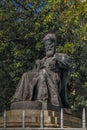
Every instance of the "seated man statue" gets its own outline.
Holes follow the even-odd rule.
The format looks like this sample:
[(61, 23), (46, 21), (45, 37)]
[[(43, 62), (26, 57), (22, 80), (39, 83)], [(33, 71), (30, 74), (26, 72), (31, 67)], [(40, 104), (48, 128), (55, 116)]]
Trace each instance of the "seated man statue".
[(61, 53), (57, 53), (55, 52), (56, 48), (56, 37), (54, 34), (50, 33), (45, 36), (43, 40), (44, 42), (45, 47), (46, 55), (43, 59), (39, 60), (37, 60), (33, 68), (33, 70), (28, 72), (24, 73), (17, 87), (13, 100), (13, 102), (28, 101), (35, 101), (42, 102), (46, 101), (54, 106), (62, 107), (66, 108), (70, 106), (69, 105), (67, 98), (67, 85), (69, 78), (71, 66), (71, 60), (69, 56), (65, 54)]

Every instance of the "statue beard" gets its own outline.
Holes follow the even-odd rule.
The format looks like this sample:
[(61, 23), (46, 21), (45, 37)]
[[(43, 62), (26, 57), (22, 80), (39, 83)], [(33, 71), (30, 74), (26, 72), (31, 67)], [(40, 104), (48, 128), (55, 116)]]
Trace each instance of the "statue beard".
[(46, 56), (48, 57), (52, 57), (54, 55), (55, 51), (54, 49), (48, 49), (50, 50), (46, 50)]

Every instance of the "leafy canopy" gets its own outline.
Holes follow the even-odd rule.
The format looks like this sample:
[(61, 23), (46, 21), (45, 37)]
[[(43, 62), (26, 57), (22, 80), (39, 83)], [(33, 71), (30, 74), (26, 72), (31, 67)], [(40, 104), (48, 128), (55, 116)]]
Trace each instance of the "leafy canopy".
[(68, 53), (66, 54), (71, 55), (73, 63), (72, 68), (73, 68), (70, 83), (68, 88), (69, 94), (70, 92), (69, 99), (70, 97), (71, 108), (75, 109), (80, 106), (87, 106), (87, 74), (86, 70), (87, 66), (87, 58), (86, 60), (87, 52), (87, 17), (87, 1), (67, 0), (47, 0), (49, 1), (43, 0), (34, 1), (32, 0), (2, 0), (0, 3), (0, 21), (1, 25), (0, 30), (0, 83), (1, 81), (0, 88), (0, 100), (2, 108), (2, 110), (5, 108), (9, 108), (9, 106), (16, 88), (18, 82), (22, 74), (27, 71), (31, 69), (36, 59), (41, 58), (44, 56), (44, 47), (42, 42), (43, 36), (49, 32), (52, 32), (56, 34), (57, 38), (57, 41), (58, 45), (56, 49), (58, 53), (59, 52)]

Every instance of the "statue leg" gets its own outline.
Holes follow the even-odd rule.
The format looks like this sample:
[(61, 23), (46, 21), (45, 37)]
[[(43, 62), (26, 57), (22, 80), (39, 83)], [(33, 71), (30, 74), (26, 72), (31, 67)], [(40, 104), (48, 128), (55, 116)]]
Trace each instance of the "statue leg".
[(63, 106), (63, 107), (67, 108), (65, 107), (69, 107), (69, 102), (67, 96), (67, 85), (69, 78), (68, 80), (69, 76), (68, 78), (68, 72), (67, 71), (65, 72), (64, 73), (61, 80), (63, 81), (61, 81), (62, 85), (61, 93), (60, 94)]
[(39, 73), (39, 79), (37, 85), (37, 100), (42, 101), (44, 101), (48, 99), (48, 93), (46, 81), (46, 75), (44, 71), (42, 69)]
[(58, 86), (59, 78), (57, 74), (52, 72), (49, 76), (47, 73), (47, 81), (49, 92), (51, 99), (51, 103), (56, 106), (62, 106), (62, 105), (59, 93)]

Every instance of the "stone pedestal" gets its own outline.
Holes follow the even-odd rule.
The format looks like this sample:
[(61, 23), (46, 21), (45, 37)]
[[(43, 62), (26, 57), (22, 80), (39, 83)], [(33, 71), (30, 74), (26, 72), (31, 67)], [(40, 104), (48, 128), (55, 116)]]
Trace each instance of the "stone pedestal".
[[(3, 118), (2, 116), (0, 119), (0, 127), (3, 128), (4, 128), (4, 124), (6, 128), (41, 128), (42, 123), (43, 123), (43, 127), (46, 128), (60, 128), (61, 126), (61, 121), (60, 112), (57, 112), (49, 110), (43, 110), (45, 111), (39, 110), (29, 110), (31, 109), (22, 110), (18, 109), (20, 110), (11, 110), (6, 112), (6, 119), (4, 123)], [(81, 120), (81, 119), (74, 117), (71, 115), (64, 114), (63, 116), (63, 120), (64, 128), (80, 128), (82, 127)], [(43, 112), (43, 116), (42, 118), (44, 119), (41, 119), (41, 112)]]

